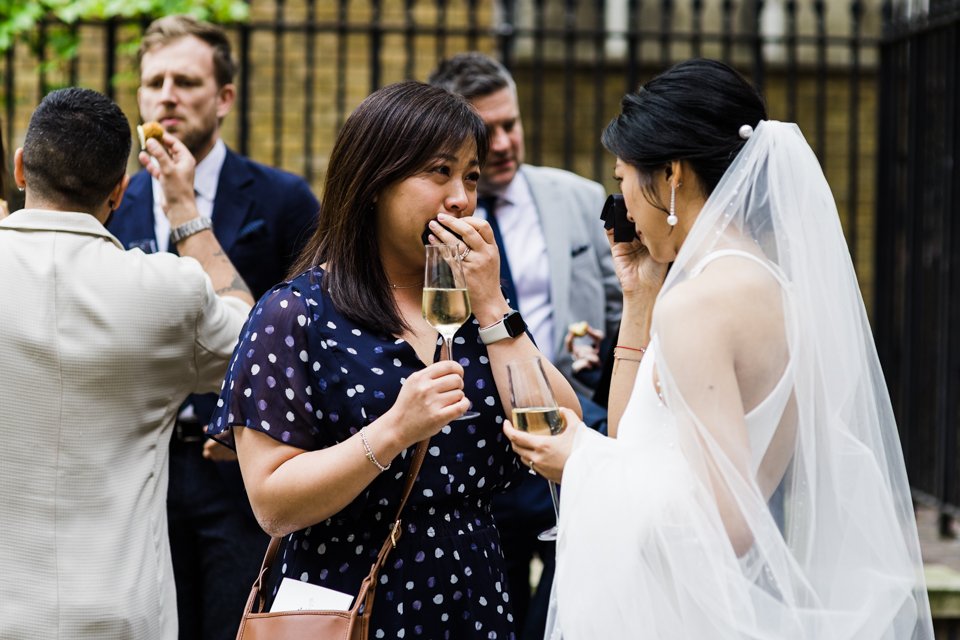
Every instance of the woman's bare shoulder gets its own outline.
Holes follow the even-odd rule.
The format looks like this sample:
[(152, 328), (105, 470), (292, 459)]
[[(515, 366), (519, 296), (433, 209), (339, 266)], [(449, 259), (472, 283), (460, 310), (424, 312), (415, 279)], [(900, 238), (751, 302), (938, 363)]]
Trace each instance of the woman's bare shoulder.
[(772, 311), (778, 311), (781, 292), (780, 284), (768, 269), (752, 260), (733, 258), (716, 259), (702, 273), (677, 285), (659, 300), (655, 314), (655, 321), (662, 325), (694, 327), (701, 331), (714, 333), (729, 330), (740, 330), (762, 319)]

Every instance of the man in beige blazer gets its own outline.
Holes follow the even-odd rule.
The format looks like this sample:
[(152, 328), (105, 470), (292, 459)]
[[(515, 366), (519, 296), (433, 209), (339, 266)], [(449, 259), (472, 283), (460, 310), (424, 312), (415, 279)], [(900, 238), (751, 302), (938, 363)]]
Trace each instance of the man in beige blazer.
[(65, 89), (48, 94), (32, 116), (23, 147), (14, 154), (14, 182), (25, 191), (26, 208), (0, 221), (0, 544), (0, 639), (174, 640), (177, 635), (177, 612), (165, 517), (168, 445), (178, 406), (187, 393), (217, 390), (253, 298), (196, 208), (192, 186), (194, 161), (184, 146), (171, 136), (149, 141), (140, 161), (162, 182), (173, 243), (181, 256), (127, 251), (103, 226), (123, 196), (131, 136), (127, 118), (111, 100), (91, 90)]

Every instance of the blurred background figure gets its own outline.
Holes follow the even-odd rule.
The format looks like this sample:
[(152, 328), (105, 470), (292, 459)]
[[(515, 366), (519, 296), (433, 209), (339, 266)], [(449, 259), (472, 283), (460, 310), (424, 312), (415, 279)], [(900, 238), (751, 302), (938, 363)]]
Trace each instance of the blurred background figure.
[[(158, 122), (187, 147), (197, 160), (194, 188), (201, 217), (212, 224), (213, 232), (257, 298), (282, 278), (313, 229), (319, 206), (307, 184), (299, 177), (256, 163), (228, 149), (220, 136), (221, 123), (233, 107), (236, 93), (233, 81), (236, 70), (229, 41), (221, 27), (176, 14), (153, 21), (144, 34), (139, 53), (141, 83), (137, 95), (142, 120)], [(203, 437), (217, 396), (211, 394), (186, 397), (172, 436), (168, 507), (171, 543), (177, 587), (181, 640), (232, 640), (250, 587), (256, 575), (268, 540), (250, 511), (235, 457), (228, 449)], [(108, 227), (127, 248), (138, 248), (148, 253), (174, 250), (166, 217), (162, 213), (160, 183), (143, 170), (132, 178), (127, 195)]]

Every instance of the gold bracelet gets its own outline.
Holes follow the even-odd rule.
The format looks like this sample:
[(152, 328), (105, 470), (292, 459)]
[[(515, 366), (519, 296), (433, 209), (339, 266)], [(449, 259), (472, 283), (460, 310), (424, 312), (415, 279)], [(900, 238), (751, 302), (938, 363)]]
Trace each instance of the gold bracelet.
[(389, 469), (392, 463), (389, 463), (385, 466), (380, 463), (375, 456), (367, 440), (365, 433), (366, 426), (359, 431), (360, 438), (365, 451), (365, 454), (367, 458), (373, 465), (377, 467), (380, 472), (383, 472)]

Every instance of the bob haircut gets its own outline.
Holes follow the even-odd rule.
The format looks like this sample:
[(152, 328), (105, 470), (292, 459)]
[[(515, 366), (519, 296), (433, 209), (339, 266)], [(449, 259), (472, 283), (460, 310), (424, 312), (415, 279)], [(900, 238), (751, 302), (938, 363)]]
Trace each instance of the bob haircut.
[(444, 89), (412, 80), (385, 86), (369, 95), (346, 120), (332, 150), (324, 184), (322, 205), (316, 230), (291, 268), (290, 277), (323, 263), (327, 266), (324, 284), (339, 312), (354, 321), (386, 335), (397, 335), (407, 328), (393, 300), (380, 257), (375, 228), (375, 199), (386, 188), (423, 170), (437, 154), (457, 152), (467, 142), (474, 141), (481, 166), (485, 160), (488, 146), (486, 128), (481, 118), (465, 99)]

